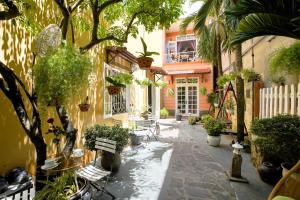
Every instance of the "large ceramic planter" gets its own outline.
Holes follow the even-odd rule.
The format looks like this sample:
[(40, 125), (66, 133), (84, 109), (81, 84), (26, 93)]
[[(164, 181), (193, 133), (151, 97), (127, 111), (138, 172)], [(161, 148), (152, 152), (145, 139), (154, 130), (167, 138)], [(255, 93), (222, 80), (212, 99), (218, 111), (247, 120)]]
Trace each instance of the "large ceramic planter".
[(222, 136), (214, 136), (208, 135), (207, 138), (208, 144), (211, 146), (215, 146), (215, 147), (220, 145), (221, 137)]
[(89, 182), (83, 179), (79, 178), (78, 179), (84, 182), (84, 185), (83, 186), (79, 191), (68, 198), (70, 200), (90, 200), (92, 195), (91, 190), (91, 186)]
[(141, 70), (142, 69), (146, 69), (144, 70), (150, 69), (151, 66), (153, 61), (153, 58), (149, 57), (141, 57), (137, 58), (137, 60), (138, 64)]
[(281, 168), (280, 166), (276, 166), (273, 164), (269, 162), (263, 162), (257, 169), (260, 177), (264, 182), (269, 184), (274, 185), (280, 180), (281, 176)]
[(112, 166), (112, 172), (118, 172), (119, 169), (121, 164), (121, 160), (120, 153), (117, 152), (114, 154), (111, 153), (106, 151), (102, 151), (101, 164), (102, 167), (107, 170), (110, 171)]

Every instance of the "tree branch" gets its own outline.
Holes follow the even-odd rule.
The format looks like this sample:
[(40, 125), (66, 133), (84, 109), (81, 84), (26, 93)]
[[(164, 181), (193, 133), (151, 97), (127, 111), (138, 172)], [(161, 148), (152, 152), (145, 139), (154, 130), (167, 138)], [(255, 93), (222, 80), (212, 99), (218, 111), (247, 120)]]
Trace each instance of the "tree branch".
[(21, 15), (21, 14), (18, 9), (16, 5), (14, 4), (12, 0), (3, 0), (7, 7), (8, 7), (8, 11), (0, 11), (0, 20), (9, 20)]

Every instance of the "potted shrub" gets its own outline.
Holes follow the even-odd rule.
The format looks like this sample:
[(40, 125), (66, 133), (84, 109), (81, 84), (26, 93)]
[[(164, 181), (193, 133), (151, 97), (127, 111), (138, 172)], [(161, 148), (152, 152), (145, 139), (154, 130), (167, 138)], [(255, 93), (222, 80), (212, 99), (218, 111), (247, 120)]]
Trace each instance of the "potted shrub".
[(191, 125), (196, 125), (197, 123), (198, 122), (199, 122), (201, 118), (196, 116), (189, 116), (188, 119), (188, 124)]
[(92, 195), (90, 190), (91, 188), (89, 182), (84, 179), (77, 177), (77, 181), (79, 189), (77, 192), (77, 189), (75, 181), (75, 174), (72, 170), (67, 172), (63, 173), (63, 175), (57, 178), (52, 182), (48, 181), (44, 188), (40, 191), (36, 193), (34, 199), (37, 200), (43, 200), (47, 199), (56, 200), (78, 200), (83, 199), (90, 200)]
[(116, 95), (120, 93), (121, 89), (122, 88), (126, 88), (126, 85), (128, 85), (132, 83), (133, 77), (132, 75), (123, 73), (120, 73), (112, 77), (105, 77), (105, 80), (111, 84), (112, 85), (107, 86), (108, 92), (111, 95)]
[(88, 95), (83, 102), (78, 105), (82, 113), (83, 112), (87, 112), (89, 110), (90, 106)]
[(137, 59), (138, 64), (141, 69), (148, 69), (150, 68), (153, 61), (153, 58), (149, 56), (155, 55), (159, 55), (159, 53), (157, 52), (150, 52), (147, 50), (147, 46), (145, 42), (141, 36), (141, 41), (143, 48), (143, 52), (138, 52), (140, 55)]
[[(280, 169), (280, 163), (289, 163), (288, 165), (292, 166), (295, 165), (300, 158), (300, 116), (284, 115), (280, 115), (275, 117), (266, 119), (257, 119), (253, 121), (251, 126), (251, 130), (253, 137), (253, 142), (262, 158), (262, 161), (270, 163), (275, 167)], [(274, 174), (270, 174), (267, 178), (266, 173), (262, 173), (259, 171), (260, 175), (264, 181), (271, 184), (275, 184), (281, 176), (281, 170), (279, 170), (279, 175), (274, 169)], [(282, 165), (286, 167), (286, 164)], [(274, 181), (274, 176), (276, 178)]]
[(161, 109), (160, 112), (160, 117), (161, 119), (165, 119), (169, 116), (169, 112), (168, 111), (165, 107)]
[(85, 147), (86, 147), (90, 150), (95, 150), (95, 141), (97, 137), (104, 138), (105, 138), (116, 141), (116, 151), (115, 155), (114, 155), (109, 152), (103, 151), (102, 154), (101, 161), (101, 165), (104, 169), (109, 170), (110, 170), (110, 166), (112, 166), (112, 171), (116, 173), (119, 169), (121, 162), (120, 154), (122, 151), (124, 147), (128, 142), (129, 136), (129, 130), (125, 128), (123, 128), (119, 126), (113, 126), (111, 127), (103, 125), (98, 125), (98, 124), (94, 126), (86, 129), (84, 133), (85, 143)]
[(226, 128), (226, 123), (219, 119), (215, 119), (211, 117), (212, 118), (208, 117), (210, 118), (206, 118), (204, 122), (204, 126), (207, 130), (208, 134), (207, 140), (209, 145), (214, 146), (218, 146), (220, 145), (221, 137), (220, 135), (222, 131)]
[(78, 49), (71, 46), (63, 46), (51, 51), (50, 51), (45, 55), (37, 59), (37, 62), (33, 69), (34, 83), (38, 99), (38, 103), (43, 106), (53, 106), (65, 104), (69, 102), (73, 96), (77, 96), (83, 93), (83, 92), (88, 86), (88, 78), (93, 69), (93, 66), (91, 62), (89, 57), (85, 54), (81, 54)]

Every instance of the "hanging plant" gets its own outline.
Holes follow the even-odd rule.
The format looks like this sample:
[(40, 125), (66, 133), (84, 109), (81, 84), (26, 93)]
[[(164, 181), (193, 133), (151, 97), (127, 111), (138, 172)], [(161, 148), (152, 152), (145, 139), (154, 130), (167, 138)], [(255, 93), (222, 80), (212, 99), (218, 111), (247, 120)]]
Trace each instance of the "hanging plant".
[(148, 69), (150, 68), (153, 61), (153, 58), (149, 56), (155, 55), (159, 55), (159, 53), (157, 52), (150, 52), (147, 50), (148, 48), (145, 42), (141, 36), (141, 41), (143, 48), (143, 52), (136, 52), (140, 54), (140, 55), (137, 59), (138, 64), (141, 69)]
[(283, 47), (279, 49), (272, 53), (269, 59), (269, 65), (271, 73), (271, 74), (275, 75), (281, 72), (286, 72), (290, 74), (299, 74), (300, 72), (300, 43), (298, 42), (293, 44), (288, 47)]
[(121, 88), (126, 88), (126, 85), (130, 85), (131, 84), (133, 80), (133, 76), (130, 74), (120, 73), (112, 77), (105, 77), (105, 80), (111, 84), (112, 85), (107, 86), (108, 92), (111, 95), (116, 95), (120, 93), (121, 92)]
[(155, 81), (157, 82), (153, 82), (154, 87), (166, 88), (168, 85), (169, 84), (163, 81)]
[(89, 110), (90, 106), (88, 95), (83, 102), (78, 105), (81, 111), (83, 112), (87, 112)]
[(93, 66), (90, 60), (89, 56), (81, 54), (78, 50), (71, 46), (62, 46), (57, 49), (47, 53), (45, 56), (39, 58), (35, 66), (33, 71), (35, 84), (35, 90), (37, 94), (38, 98), (38, 102), (43, 106), (51, 106), (60, 105), (68, 103), (73, 96), (80, 95), (83, 91), (88, 85), (88, 77), (92, 70), (93, 70)]
[(150, 79), (146, 78), (142, 80), (140, 80), (136, 79), (135, 81), (138, 85), (143, 86), (149, 86), (153, 83), (152, 82)]
[(207, 94), (207, 88), (203, 86), (199, 88), (201, 89), (199, 91), (202, 96), (208, 95)]
[(212, 92), (208, 94), (207, 97), (207, 102), (213, 107), (215, 107), (214, 103), (215, 105), (215, 103), (218, 99), (218, 95), (216, 93)]
[(256, 73), (253, 69), (243, 69), (241, 72), (241, 77), (245, 80), (249, 82), (255, 81), (259, 81), (261, 78), (260, 74)]
[(229, 81), (231, 81), (235, 80), (236, 76), (236, 74), (234, 73), (228, 73), (230, 74), (225, 74), (219, 77), (218, 77), (217, 81), (217, 85), (220, 87), (224, 87)]

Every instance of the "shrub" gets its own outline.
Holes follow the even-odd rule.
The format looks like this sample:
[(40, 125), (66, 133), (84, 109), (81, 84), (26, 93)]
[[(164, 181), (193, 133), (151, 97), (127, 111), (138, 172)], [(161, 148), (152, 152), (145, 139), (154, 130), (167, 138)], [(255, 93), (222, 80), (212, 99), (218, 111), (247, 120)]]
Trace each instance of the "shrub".
[(189, 125), (194, 125), (202, 119), (199, 117), (194, 116), (190, 116), (189, 115), (188, 120)]
[(252, 122), (251, 130), (254, 136), (253, 139), (254, 144), (257, 145), (259, 151), (262, 155), (265, 160), (276, 162), (289, 162), (295, 164), (300, 158), (300, 117), (296, 116), (286, 115), (281, 115), (268, 119), (257, 119)]
[(94, 145), (95, 147), (95, 141), (97, 137), (105, 138), (116, 141), (116, 151), (120, 153), (128, 142), (129, 134), (129, 130), (125, 128), (123, 128), (119, 126), (114, 126), (110, 127), (108, 126), (95, 124), (97, 125), (94, 126), (86, 129), (84, 133), (85, 140), (85, 147), (86, 147), (90, 150), (95, 150)]
[(169, 115), (169, 113), (167, 109), (165, 108), (164, 108), (160, 110), (160, 117), (164, 119), (168, 117)]
[(203, 124), (204, 128), (207, 128), (205, 126), (208, 122), (208, 121), (213, 119), (213, 117), (212, 116), (207, 114), (208, 115), (203, 115), (201, 119), (201, 121)]
[(226, 123), (224, 121), (220, 119), (216, 119), (212, 117), (209, 117), (207, 116), (204, 121), (204, 126), (207, 130), (208, 131), (208, 135), (213, 136), (219, 136), (221, 133), (226, 127)]

